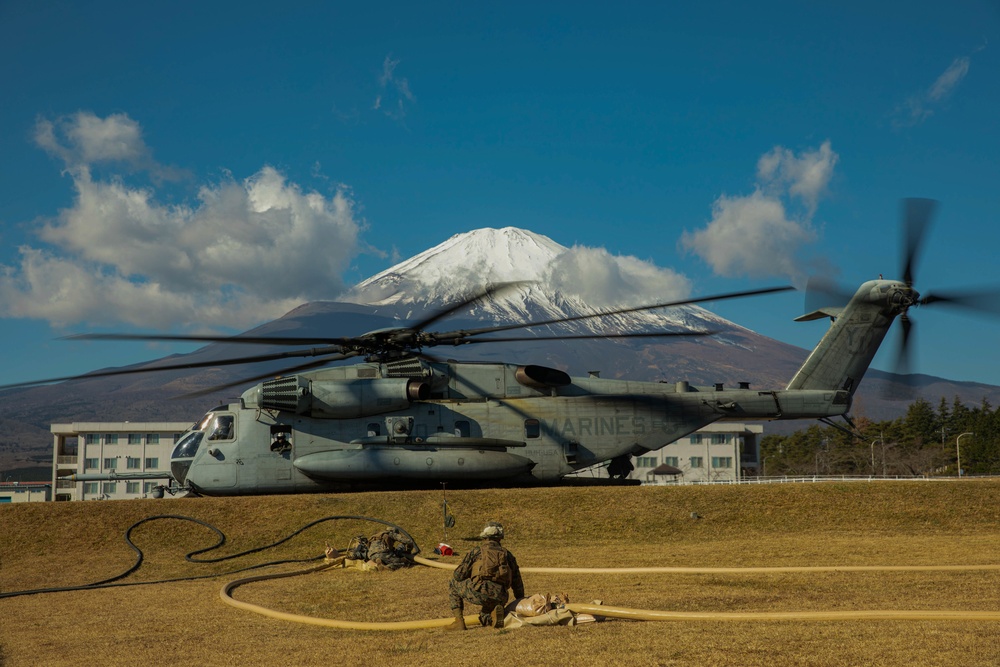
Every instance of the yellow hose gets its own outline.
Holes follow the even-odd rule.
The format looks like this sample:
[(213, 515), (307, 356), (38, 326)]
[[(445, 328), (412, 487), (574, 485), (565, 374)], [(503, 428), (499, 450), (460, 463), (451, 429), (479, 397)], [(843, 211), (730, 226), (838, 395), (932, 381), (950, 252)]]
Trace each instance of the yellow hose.
[[(921, 571), (981, 571), (1000, 570), (1000, 564), (966, 566), (962, 565), (894, 566), (804, 566), (707, 568), (703, 567), (637, 567), (615, 568), (565, 568), (543, 567), (522, 567), (520, 572), (529, 573), (573, 574), (727, 574), (739, 573), (743, 574), (756, 573), (850, 572)], [(438, 562), (418, 556), (413, 561), (429, 567), (454, 570), (457, 565)]]
[[(388, 622), (368, 622), (346, 621), (314, 617), (277, 611), (258, 605), (236, 600), (232, 596), (232, 591), (242, 585), (260, 581), (297, 576), (317, 572), (343, 564), (344, 556), (322, 565), (307, 569), (283, 573), (252, 576), (232, 581), (224, 585), (220, 592), (221, 600), (231, 606), (280, 620), (333, 628), (359, 630), (409, 630), (442, 627), (450, 624), (455, 619), (451, 618), (412, 621)], [(467, 625), (479, 624), (478, 615), (465, 617)]]
[(926, 610), (916, 611), (896, 610), (791, 612), (677, 612), (609, 607), (601, 605), (569, 603), (566, 608), (575, 613), (585, 613), (597, 616), (637, 620), (658, 621), (689, 621), (702, 620), (725, 621), (815, 621), (850, 620), (977, 620), (1000, 621), (1000, 612), (990, 611), (968, 611)]
[[(923, 610), (919, 611), (895, 610), (792, 612), (679, 612), (633, 609), (592, 604), (570, 603), (565, 607), (571, 612), (611, 618), (653, 621), (813, 621), (854, 620), (943, 620), (1000, 621), (1000, 611), (980, 611)], [(276, 619), (339, 629), (386, 631), (437, 628), (452, 624), (452, 618), (389, 622), (362, 622), (320, 618), (278, 611), (234, 599), (231, 594), (237, 587), (259, 581), (303, 575), (342, 565), (344, 557), (322, 565), (298, 571), (249, 577), (226, 583), (220, 591), (220, 598), (228, 605)], [(672, 567), (605, 568), (520, 568), (525, 573), (592, 574), (665, 573), (775, 573), (808, 572), (947, 571), (973, 571), (1000, 570), (1000, 565), (975, 565), (971, 566), (831, 566), (797, 567), (708, 568)], [(413, 561), (425, 566), (440, 569), (453, 570), (458, 566), (416, 556)], [(479, 625), (478, 615), (465, 617), (467, 625)]]

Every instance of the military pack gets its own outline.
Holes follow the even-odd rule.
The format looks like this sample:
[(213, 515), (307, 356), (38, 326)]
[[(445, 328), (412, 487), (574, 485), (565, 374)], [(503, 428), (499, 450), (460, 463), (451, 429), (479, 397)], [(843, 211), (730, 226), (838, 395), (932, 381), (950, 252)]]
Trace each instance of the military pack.
[(508, 562), (508, 551), (497, 542), (493, 540), (486, 540), (481, 547), (480, 558), (473, 563), (471, 573), (472, 578), (474, 582), (483, 581), (491, 581), (499, 583), (508, 588), (511, 584), (512, 574)]

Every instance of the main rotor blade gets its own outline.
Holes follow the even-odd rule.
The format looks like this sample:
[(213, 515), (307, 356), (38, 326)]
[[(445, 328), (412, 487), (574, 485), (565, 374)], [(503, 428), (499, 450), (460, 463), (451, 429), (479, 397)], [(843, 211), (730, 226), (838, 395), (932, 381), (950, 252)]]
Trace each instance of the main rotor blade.
[(931, 220), (938, 204), (937, 200), (918, 198), (903, 199), (902, 206), (904, 241), (904, 248), (902, 280), (909, 286), (913, 285), (916, 259)]
[(420, 331), (424, 330), (434, 323), (475, 302), (488, 297), (492, 297), (510, 290), (526, 285), (532, 284), (534, 281), (511, 281), (513, 282), (500, 283), (490, 286), (460, 302), (450, 305), (419, 321), (406, 327), (411, 330)]
[(505, 325), (437, 334), (436, 338), (443, 339), (447, 337), (461, 338), (481, 335), (487, 333), (550, 325), (616, 315), (714, 301), (718, 301), (795, 290), (791, 285), (775, 287), (707, 296), (656, 304), (617, 309), (542, 321)]
[(343, 351), (338, 347), (331, 346), (326, 348), (313, 348), (309, 350), (303, 350), (208, 361), (173, 364), (152, 367), (117, 369), (112, 369), (92, 372), (84, 374), (24, 382), (5, 385), (0, 385), (0, 389), (34, 386), (79, 379), (88, 379), (173, 370), (183, 370), (269, 361), (286, 358), (323, 355), (328, 354), (338, 354)]
[(465, 344), (519, 342), (558, 340), (641, 338), (698, 337), (716, 335), (719, 331), (699, 331), (695, 332), (646, 332), (595, 334), (587, 334), (556, 336), (532, 336), (479, 338), (467, 340), (462, 340), (456, 344)]
[(63, 337), (59, 340), (131, 341), (170, 342), (213, 342), (243, 344), (276, 345), (308, 345), (312, 344), (335, 345), (346, 345), (354, 342), (357, 338), (345, 337), (285, 337), (235, 336), (187, 335), (93, 333), (91, 334), (76, 334)]

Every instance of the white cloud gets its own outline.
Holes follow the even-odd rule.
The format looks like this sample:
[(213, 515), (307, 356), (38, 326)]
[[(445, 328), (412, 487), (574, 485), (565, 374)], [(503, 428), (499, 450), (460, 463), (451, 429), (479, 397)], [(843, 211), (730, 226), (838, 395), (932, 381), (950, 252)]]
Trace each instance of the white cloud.
[(686, 277), (667, 268), (662, 268), (633, 256), (612, 255), (606, 249), (575, 246), (557, 256), (546, 268), (540, 278), (541, 283), (569, 298), (576, 298), (593, 307), (629, 306), (668, 301), (685, 298), (690, 294), (691, 283)]
[(811, 215), (815, 210), (819, 199), (826, 192), (839, 156), (832, 151), (830, 141), (826, 140), (817, 150), (804, 152), (797, 156), (788, 149), (777, 146), (758, 160), (758, 182), (770, 192), (779, 194), (785, 189), (792, 195), (798, 196), (808, 206)]
[(970, 62), (968, 56), (955, 59), (945, 72), (941, 74), (928, 91), (927, 96), (931, 101), (939, 101), (949, 95), (968, 73)]
[(937, 107), (951, 95), (968, 73), (971, 61), (970, 56), (956, 58), (942, 74), (938, 76), (930, 87), (915, 94), (906, 99), (895, 111), (892, 123), (895, 128), (919, 125), (935, 113)]
[(388, 54), (383, 61), (382, 73), (379, 78), (379, 91), (372, 105), (373, 110), (381, 111), (387, 116), (396, 120), (400, 120), (406, 115), (408, 106), (415, 101), (415, 97), (410, 89), (408, 79), (396, 75), (396, 69), (401, 61), (392, 58), (392, 54)]
[(90, 112), (80, 112), (54, 121), (40, 119), (36, 125), (35, 140), (41, 147), (60, 158), (69, 165), (111, 161), (138, 162), (147, 158), (149, 152), (143, 141), (139, 124), (124, 114), (113, 114), (103, 119)]
[[(717, 274), (727, 276), (745, 275), (752, 277), (786, 276), (798, 282), (806, 273), (800, 255), (802, 247), (818, 238), (812, 222), (819, 199), (826, 192), (839, 156), (832, 149), (829, 141), (825, 141), (818, 149), (797, 154), (779, 145), (760, 158), (757, 167), (757, 185), (752, 195), (732, 197), (722, 195), (713, 203), (711, 220), (705, 228), (694, 232), (685, 231), (680, 242), (682, 247), (696, 254), (709, 264)], [(790, 212), (785, 200), (799, 199), (804, 207), (799, 215)]]
[(152, 152), (145, 143), (139, 123), (132, 119), (126, 114), (112, 114), (102, 119), (89, 111), (82, 111), (53, 120), (41, 118), (36, 122), (34, 139), (38, 145), (52, 155), (62, 160), (68, 169), (99, 164), (111, 164), (149, 172), (156, 181), (177, 179), (183, 176), (180, 170), (157, 163), (152, 156)]
[(17, 266), (0, 266), (0, 316), (44, 319), (60, 325), (79, 323), (108, 324), (124, 322), (147, 327), (188, 326), (221, 326), (242, 328), (279, 316), (304, 301), (332, 297), (344, 289), (341, 275), (358, 251), (360, 227), (349, 191), (342, 187), (330, 196), (304, 190), (267, 165), (242, 182), (227, 176), (218, 183), (202, 186), (193, 205), (170, 205), (157, 201), (155, 190), (126, 185), (121, 178), (95, 179), (88, 161), (129, 160), (146, 155), (137, 123), (125, 117), (102, 120), (78, 113), (76, 123), (67, 120), (59, 132), (68, 139), (51, 144), (53, 124), (39, 121), (39, 144), (66, 160), (76, 193), (73, 204), (35, 230), (47, 248), (21, 247)]
[(800, 246), (815, 240), (816, 234), (808, 223), (790, 220), (781, 201), (758, 190), (748, 197), (720, 197), (713, 205), (713, 218), (706, 228), (693, 233), (685, 232), (682, 237), (683, 246), (698, 255), (711, 266), (717, 274), (728, 276), (744, 275), (754, 277), (785, 275), (796, 278), (803, 273), (795, 256)]

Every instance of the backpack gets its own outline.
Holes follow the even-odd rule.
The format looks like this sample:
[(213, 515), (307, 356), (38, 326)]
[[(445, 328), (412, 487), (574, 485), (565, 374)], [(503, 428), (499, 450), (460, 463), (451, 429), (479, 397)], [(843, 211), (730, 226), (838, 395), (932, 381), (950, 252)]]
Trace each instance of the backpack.
[(358, 535), (350, 541), (346, 554), (348, 559), (366, 561), (368, 557), (368, 538), (362, 535)]
[(395, 542), (395, 533), (390, 530), (386, 530), (371, 536), (368, 540), (368, 557), (370, 559), (379, 554), (392, 552)]
[(480, 581), (494, 581), (508, 588), (511, 584), (512, 574), (508, 562), (508, 551), (497, 542), (493, 540), (486, 540), (481, 549), (480, 558), (473, 563), (472, 570), (472, 579), (476, 584)]

